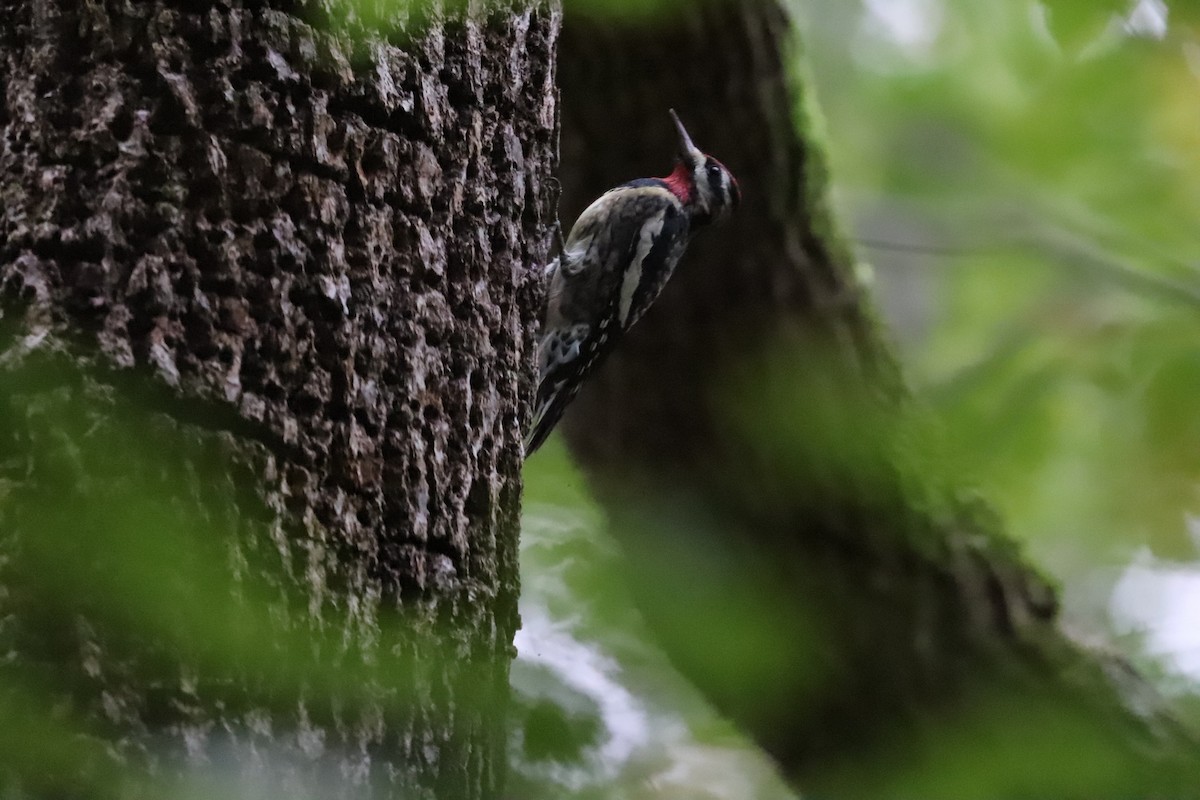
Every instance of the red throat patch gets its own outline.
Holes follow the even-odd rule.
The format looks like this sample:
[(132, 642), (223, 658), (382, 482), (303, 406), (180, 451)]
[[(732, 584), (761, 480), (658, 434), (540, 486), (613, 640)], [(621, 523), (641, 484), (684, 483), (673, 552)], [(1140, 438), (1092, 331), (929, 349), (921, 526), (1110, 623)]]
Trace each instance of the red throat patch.
[(686, 164), (680, 161), (675, 166), (671, 174), (662, 179), (672, 193), (684, 204), (689, 202), (692, 192), (691, 174)]

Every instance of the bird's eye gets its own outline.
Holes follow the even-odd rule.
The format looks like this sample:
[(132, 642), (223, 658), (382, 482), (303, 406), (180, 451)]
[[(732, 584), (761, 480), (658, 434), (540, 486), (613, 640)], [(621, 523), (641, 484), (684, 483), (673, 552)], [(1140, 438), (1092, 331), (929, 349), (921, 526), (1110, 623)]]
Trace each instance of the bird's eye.
[(708, 164), (707, 167), (707, 171), (709, 175), (716, 176), (720, 174), (720, 167), (715, 164)]

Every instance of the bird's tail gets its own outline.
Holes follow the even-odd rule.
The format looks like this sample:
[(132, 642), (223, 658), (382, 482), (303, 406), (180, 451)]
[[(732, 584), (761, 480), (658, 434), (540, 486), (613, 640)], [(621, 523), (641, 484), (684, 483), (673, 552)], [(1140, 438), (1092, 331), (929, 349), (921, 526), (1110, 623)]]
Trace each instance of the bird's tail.
[(539, 392), (538, 404), (535, 410), (531, 424), (524, 441), (524, 451), (526, 459), (541, 446), (551, 433), (564, 412), (575, 392), (560, 383), (553, 386), (550, 391), (544, 394)]

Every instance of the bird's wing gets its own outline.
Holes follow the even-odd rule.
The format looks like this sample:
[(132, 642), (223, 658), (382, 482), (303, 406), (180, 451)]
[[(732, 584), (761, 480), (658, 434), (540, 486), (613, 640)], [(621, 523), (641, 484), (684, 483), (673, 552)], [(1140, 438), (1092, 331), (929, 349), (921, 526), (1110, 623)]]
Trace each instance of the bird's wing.
[[(657, 273), (670, 257), (669, 243), (684, 238), (676, 235), (687, 228), (687, 217), (678, 199), (658, 179), (641, 179), (608, 191), (585, 209), (570, 231), (558, 269), (551, 280), (546, 330), (604, 316), (616, 316), (624, 328), (631, 324), (630, 312), (638, 305), (635, 296), (643, 278)], [(618, 304), (615, 315), (606, 303), (610, 301)]]
[(687, 217), (678, 199), (659, 181), (651, 179), (620, 186), (605, 194), (585, 210), (572, 228), (551, 283), (545, 327), (539, 349), (540, 376), (533, 421), (526, 442), (526, 456), (532, 453), (546, 438), (592, 368), (606, 355), (616, 337), (641, 316), (661, 289), (686, 240)]

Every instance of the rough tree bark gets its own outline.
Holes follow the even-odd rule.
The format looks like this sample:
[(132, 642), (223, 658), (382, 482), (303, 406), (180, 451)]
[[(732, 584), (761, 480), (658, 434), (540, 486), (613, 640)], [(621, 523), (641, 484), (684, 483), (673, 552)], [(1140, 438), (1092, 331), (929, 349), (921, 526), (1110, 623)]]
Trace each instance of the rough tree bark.
[[(1101, 762), (1133, 787), (1191, 795), (1186, 773), (1192, 738), (1142, 705), (1148, 694), (1114, 661), (1079, 650), (1057, 628), (1054, 592), (999, 533), (998, 523), (959, 486), (940, 487), (921, 470), (904, 418), (913, 411), (894, 363), (866, 306), (849, 252), (840, 245), (826, 206), (825, 170), (794, 48), (793, 24), (777, 0), (710, 0), (639, 25), (567, 14), (558, 73), (563, 107), (562, 171), (565, 220), (604, 187), (634, 176), (662, 173), (671, 144), (666, 106), (676, 107), (701, 147), (724, 161), (740, 179), (745, 203), (728, 226), (697, 239), (663, 296), (576, 401), (564, 424), (570, 447), (587, 469), (641, 580), (646, 612), (672, 658), (712, 701), (760, 742), (798, 787), (844, 796), (888, 785), (866, 779), (890, 747), (890, 769), (938, 769), (938, 726), (985, 698), (1013, 704), (1032, 719), (1051, 705), (1094, 738)], [(771, 616), (771, 639), (733, 675), (712, 666), (723, 633), (697, 637), (705, 619), (727, 619), (730, 604)], [(1032, 728), (994, 731), (999, 747), (1017, 755), (1005, 783), (1017, 794), (1040, 785), (1028, 772), (1046, 763), (1019, 738)], [(738, 425), (738, 404), (768, 416)], [(729, 385), (754, 388), (731, 398)]]
[(30, 741), (1, 735), (0, 787), (56, 796), (73, 787), (84, 797), (119, 793), (145, 767), (159, 794), (173, 777), (210, 772), (293, 797), (494, 797), (504, 773), (504, 707), (516, 612), (521, 430), (531, 386), (539, 265), (546, 259), (557, 140), (553, 78), (558, 12), (536, 3), (515, 3), (502, 11), (432, 12), (425, 20), (384, 20), (383, 33), (362, 29), (352, 12), (318, 1), (188, 3), (183, 0), (3, 0), (0, 15), (0, 704), (10, 734), (22, 719)]

